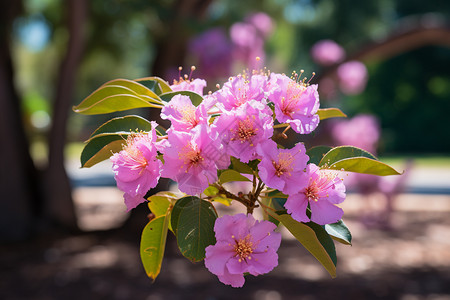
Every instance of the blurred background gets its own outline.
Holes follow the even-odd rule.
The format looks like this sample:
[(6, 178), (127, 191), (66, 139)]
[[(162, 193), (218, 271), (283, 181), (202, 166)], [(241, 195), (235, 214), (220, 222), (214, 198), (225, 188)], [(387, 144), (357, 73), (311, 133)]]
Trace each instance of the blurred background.
[[(108, 0), (2, 0), (0, 5), (0, 132), (2, 137), (0, 179), (0, 299), (208, 299), (404, 299), (450, 299), (450, 56), (450, 2), (445, 0), (372, 0), (362, 1), (338, 0), (230, 0)], [(213, 91), (229, 77), (245, 69), (266, 67), (275, 73), (305, 70), (303, 76), (318, 84), (322, 107), (340, 107), (349, 117), (344, 120), (324, 120), (312, 137), (303, 138), (308, 147), (318, 144), (337, 146), (351, 144), (372, 152), (405, 174), (392, 179), (348, 174), (345, 178), (349, 192), (344, 206), (345, 220), (353, 235), (353, 247), (337, 245), (338, 277), (331, 280), (320, 265), (286, 233), (279, 253), (280, 265), (268, 275), (248, 279), (244, 289), (235, 289), (223, 285), (199, 263), (193, 264), (182, 257), (173, 238), (169, 237), (161, 273), (152, 285), (138, 259), (140, 234), (147, 221), (148, 208), (144, 205), (127, 214), (108, 162), (86, 169), (80, 169), (79, 158), (84, 142), (93, 130), (113, 115), (85, 116), (74, 114), (71, 109), (102, 84), (116, 78), (134, 79), (156, 75), (171, 81), (179, 76), (178, 66), (189, 75), (191, 65), (197, 66), (192, 78), (205, 78), (208, 82), (207, 91)], [(145, 109), (134, 112), (155, 119), (157, 112)]]

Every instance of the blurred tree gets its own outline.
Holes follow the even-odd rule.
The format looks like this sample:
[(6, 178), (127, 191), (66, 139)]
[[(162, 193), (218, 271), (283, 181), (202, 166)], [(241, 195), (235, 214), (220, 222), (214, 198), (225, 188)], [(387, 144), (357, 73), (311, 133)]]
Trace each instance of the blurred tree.
[(0, 188), (2, 195), (0, 202), (0, 240), (17, 240), (27, 237), (33, 224), (33, 216), (36, 211), (39, 194), (36, 181), (37, 173), (29, 152), (29, 145), (26, 137), (21, 115), (21, 103), (14, 84), (14, 70), (11, 58), (11, 39), (10, 35), (13, 21), (20, 14), (23, 2), (10, 0), (0, 2), (0, 17), (2, 21), (0, 30), (0, 133), (4, 139), (0, 148), (0, 156), (4, 160), (0, 169)]
[(66, 53), (61, 63), (56, 88), (53, 104), (53, 109), (52, 124), (48, 140), (49, 153), (48, 154), (48, 165), (45, 171), (45, 186), (46, 190), (45, 197), (45, 211), (51, 219), (72, 229), (77, 229), (77, 222), (71, 194), (71, 188), (64, 164), (64, 147), (66, 143), (68, 115), (73, 102), (73, 97), (75, 85), (75, 78), (81, 58), (85, 42), (85, 26), (87, 19), (87, 0), (69, 0), (65, 6), (67, 14), (67, 26), (69, 37), (66, 49)]

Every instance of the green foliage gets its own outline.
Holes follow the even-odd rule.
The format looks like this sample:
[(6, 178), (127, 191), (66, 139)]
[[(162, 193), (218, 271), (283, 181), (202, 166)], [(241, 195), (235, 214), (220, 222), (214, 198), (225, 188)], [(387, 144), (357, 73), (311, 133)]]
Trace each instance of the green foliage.
[(345, 224), (342, 220), (338, 221), (338, 222), (330, 224), (326, 224), (324, 227), (326, 231), (331, 237), (333, 239), (343, 244), (350, 245), (351, 245), (352, 236), (349, 230)]
[(165, 192), (161, 192), (159, 193), (149, 197), (148, 200), (148, 206), (151, 212), (157, 217), (161, 216), (166, 214), (170, 207), (171, 202), (165, 194), (167, 193)]
[(203, 260), (205, 256), (205, 249), (206, 247), (215, 243), (214, 224), (217, 218), (217, 214), (211, 203), (194, 196), (190, 196), (179, 199), (176, 203), (172, 211), (171, 224), (177, 238), (177, 243), (181, 252), (185, 257), (194, 262)]
[(150, 107), (161, 108), (162, 101), (156, 93), (138, 82), (122, 79), (118, 79), (106, 83), (99, 88), (86, 98), (77, 106), (73, 108), (75, 112), (88, 115), (103, 114), (133, 109), (137, 108)]
[(222, 171), (219, 177), (219, 182), (222, 184), (229, 182), (236, 181), (252, 181), (246, 177), (242, 175), (238, 172), (234, 170), (229, 169), (227, 170)]
[(342, 170), (359, 173), (383, 176), (392, 175), (399, 175), (400, 173), (391, 167), (377, 160), (373, 155), (366, 151), (352, 146), (340, 146), (332, 149), (325, 154), (319, 163), (319, 167), (324, 167), (335, 170)]
[(151, 220), (145, 227), (142, 233), (141, 239), (140, 250), (140, 254), (142, 262), (146, 272), (147, 276), (154, 280), (155, 280), (160, 272), (165, 249), (166, 240), (168, 228), (169, 218), (167, 215), (162, 215)]
[(247, 164), (242, 163), (240, 160), (234, 157), (232, 157), (230, 158), (231, 162), (230, 169), (232, 169), (240, 173), (251, 174), (253, 174), (253, 169)]
[(80, 158), (82, 167), (87, 168), (91, 167), (96, 164), (111, 157), (113, 153), (121, 151), (126, 142), (126, 138), (128, 134), (102, 134), (94, 137), (88, 140), (81, 154)]
[(146, 131), (147, 132), (151, 131), (152, 127), (151, 122), (139, 116), (131, 115), (127, 116), (114, 118), (105, 123), (98, 128), (92, 133), (91, 138), (98, 135), (103, 134), (128, 134), (132, 132)]
[(133, 80), (143, 85), (158, 95), (160, 95), (164, 93), (167, 93), (172, 91), (170, 87), (166, 81), (158, 77), (153, 76), (151, 77), (147, 77)]
[(370, 153), (362, 149), (356, 147), (350, 146), (340, 146), (332, 149), (326, 153), (326, 154), (319, 163), (319, 166), (329, 166), (340, 160), (348, 158), (357, 157), (367, 157), (376, 160), (376, 157), (374, 156)]
[(161, 94), (160, 93), (160, 97), (163, 101), (168, 102), (175, 96), (178, 95), (190, 96), (189, 97), (191, 101), (194, 106), (198, 106), (203, 100), (202, 96), (194, 92), (190, 91), (176, 91), (174, 92), (169, 92)]
[(141, 131), (150, 131), (152, 128), (150, 122), (145, 119), (138, 116), (126, 116), (112, 119), (102, 125), (96, 130), (94, 132), (83, 149), (81, 156), (81, 167), (90, 167), (112, 156), (112, 154), (121, 151), (125, 143), (127, 138), (132, 132)]
[(319, 165), (320, 162), (326, 153), (330, 151), (333, 148), (329, 146), (315, 146), (317, 147), (313, 147), (307, 150), (306, 153), (309, 157), (309, 163), (313, 163), (317, 165)]
[[(275, 216), (298, 241), (319, 261), (329, 273), (333, 278), (336, 277), (336, 267), (335, 263), (332, 258), (328, 252), (324, 247), (318, 237), (316, 233), (312, 228), (305, 224), (300, 222), (295, 221), (289, 214), (285, 214)], [(321, 234), (321, 240), (323, 237)]]
[(305, 224), (312, 229), (313, 229), (319, 241), (326, 251), (336, 267), (337, 264), (337, 259), (335, 246), (333, 240), (324, 228), (324, 227), (313, 222), (309, 222)]
[(320, 109), (319, 108), (318, 113), (320, 120), (324, 120), (329, 118), (340, 117), (347, 117), (347, 115), (343, 113), (340, 109), (336, 108), (323, 108), (325, 109)]

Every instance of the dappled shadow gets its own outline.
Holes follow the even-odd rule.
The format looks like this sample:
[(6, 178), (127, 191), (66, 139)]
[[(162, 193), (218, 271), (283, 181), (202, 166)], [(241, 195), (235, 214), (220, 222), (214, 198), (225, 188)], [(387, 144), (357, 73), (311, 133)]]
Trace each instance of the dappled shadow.
[[(364, 227), (358, 220), (357, 211), (349, 208), (346, 221), (354, 236), (353, 246), (337, 245), (338, 259), (338, 276), (333, 280), (313, 257), (284, 232), (285, 238), (279, 251), (279, 266), (269, 274), (257, 277), (247, 277), (245, 286), (238, 290), (220, 283), (215, 276), (206, 270), (202, 262), (194, 264), (182, 257), (178, 250), (173, 235), (169, 236), (165, 259), (162, 266), (161, 274), (153, 284), (146, 276), (139, 259), (139, 235), (145, 221), (145, 214), (134, 215), (136, 222), (125, 228), (102, 232), (94, 232), (76, 235), (53, 233), (19, 244), (3, 245), (0, 250), (0, 299), (7, 299), (259, 299), (401, 299), (405, 300), (426, 299), (450, 299), (450, 215), (448, 209), (425, 210), (413, 210), (412, 201), (406, 202), (409, 206), (403, 209), (397, 209), (393, 216), (395, 227), (388, 231)], [(441, 204), (446, 206), (449, 199), (444, 199)]]

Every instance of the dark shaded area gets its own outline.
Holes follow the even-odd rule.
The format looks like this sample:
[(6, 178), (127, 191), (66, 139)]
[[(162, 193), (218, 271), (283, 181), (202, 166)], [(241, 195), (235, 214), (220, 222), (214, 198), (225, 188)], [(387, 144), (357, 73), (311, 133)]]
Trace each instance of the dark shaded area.
[[(397, 212), (397, 221), (404, 222), (394, 231), (382, 231), (375, 229), (366, 229), (363, 235), (370, 234), (371, 240), (356, 236), (352, 247), (338, 247), (338, 254), (343, 254), (338, 262), (338, 275), (335, 280), (328, 277), (309, 254), (293, 240), (283, 240), (279, 253), (279, 266), (269, 274), (257, 277), (248, 276), (243, 288), (237, 289), (221, 284), (213, 274), (209, 273), (202, 263), (193, 264), (180, 255), (175, 240), (170, 233), (161, 272), (153, 285), (146, 275), (140, 263), (138, 246), (139, 230), (128, 230), (141, 224), (134, 224), (125, 229), (71, 236), (54, 233), (27, 243), (4, 246), (0, 249), (0, 299), (7, 299), (280, 299), (446, 299), (450, 293), (450, 268), (446, 256), (442, 256), (442, 266), (427, 260), (433, 253), (433, 244), (423, 240), (433, 226), (442, 226), (448, 231), (450, 225), (447, 212), (440, 212), (416, 213)], [(370, 256), (375, 247), (386, 250), (397, 256), (404, 244), (415, 241), (401, 257), (410, 257), (423, 251), (428, 252), (415, 266), (399, 267), (404, 259), (399, 259), (398, 264), (391, 262), (375, 262), (373, 267), (360, 273), (351, 271), (347, 266), (348, 262)], [(141, 222), (146, 219), (139, 215)], [(310, 268), (317, 264), (318, 268)]]

